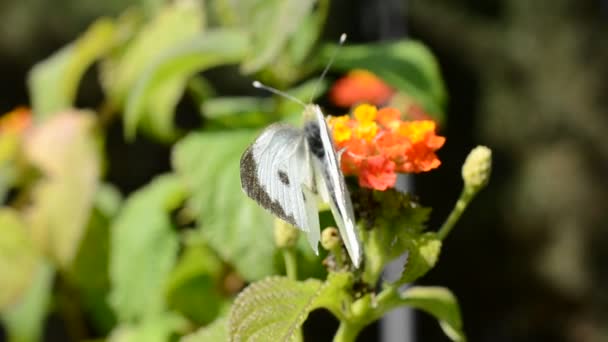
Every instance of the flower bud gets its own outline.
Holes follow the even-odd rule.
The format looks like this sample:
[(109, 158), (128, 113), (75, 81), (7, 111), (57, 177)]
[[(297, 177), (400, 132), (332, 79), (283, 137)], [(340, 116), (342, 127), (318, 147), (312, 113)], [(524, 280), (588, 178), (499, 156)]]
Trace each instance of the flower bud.
[(341, 246), (342, 241), (340, 235), (338, 231), (335, 227), (328, 227), (322, 231), (321, 239), (321, 243), (324, 249), (332, 251)]
[(487, 185), (490, 177), (492, 164), (492, 152), (487, 146), (477, 146), (470, 152), (465, 161), (462, 168), (462, 176), (467, 190), (473, 192), (477, 192)]
[(296, 244), (298, 237), (299, 231), (295, 227), (281, 219), (275, 219), (274, 228), (274, 235), (275, 243), (278, 248), (288, 248), (292, 247)]

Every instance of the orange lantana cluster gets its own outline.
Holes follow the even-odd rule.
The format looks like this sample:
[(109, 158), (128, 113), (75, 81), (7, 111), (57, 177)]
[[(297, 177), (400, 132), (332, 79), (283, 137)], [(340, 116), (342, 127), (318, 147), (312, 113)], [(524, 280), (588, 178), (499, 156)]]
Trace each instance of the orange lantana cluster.
[(0, 134), (4, 133), (19, 134), (26, 130), (30, 126), (32, 122), (31, 113), (30, 109), (26, 107), (18, 107), (13, 110), (5, 114), (0, 117)]
[(340, 107), (348, 108), (359, 103), (370, 103), (376, 105), (380, 105), (384, 104), (391, 98), (395, 91), (381, 79), (374, 74), (366, 70), (358, 69), (350, 72), (345, 76), (336, 81), (332, 87), (329, 94), (332, 103)]
[(435, 134), (436, 125), (433, 120), (401, 121), (401, 113), (396, 109), (388, 107), (378, 110), (375, 106), (367, 104), (358, 105), (353, 111), (352, 117), (347, 115), (329, 118), (329, 124), (332, 129), (334, 139), (338, 150), (344, 150), (341, 157), (341, 167), (345, 175), (354, 175), (358, 176), (360, 186), (380, 190), (384, 190), (394, 186), (397, 178), (397, 173), (416, 173), (428, 171), (438, 167), (441, 163), (435, 153), (445, 142), (445, 138)]

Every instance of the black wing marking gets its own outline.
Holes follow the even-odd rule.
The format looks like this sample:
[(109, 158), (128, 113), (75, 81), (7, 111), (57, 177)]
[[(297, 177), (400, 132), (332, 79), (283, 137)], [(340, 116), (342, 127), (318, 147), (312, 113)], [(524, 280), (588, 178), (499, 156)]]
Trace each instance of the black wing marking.
[(276, 216), (309, 233), (309, 239), (313, 249), (317, 249), (319, 230), (317, 200), (311, 196), (314, 185), (314, 177), (310, 157), (309, 148), (302, 131), (284, 124), (273, 124), (265, 129), (256, 139), (254, 143), (246, 150), (241, 159), (241, 185), (246, 194)]

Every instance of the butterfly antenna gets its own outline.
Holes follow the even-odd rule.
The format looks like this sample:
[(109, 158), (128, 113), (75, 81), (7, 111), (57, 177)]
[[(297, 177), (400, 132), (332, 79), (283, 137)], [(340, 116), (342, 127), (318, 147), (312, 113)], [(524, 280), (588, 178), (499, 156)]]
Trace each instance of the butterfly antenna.
[(337, 56), (341, 46), (343, 45), (346, 40), (347, 36), (346, 33), (342, 33), (340, 37), (338, 46), (336, 50), (334, 50), (334, 53), (325, 67), (321, 75), (317, 81), (309, 100), (309, 103), (312, 103), (312, 101), (315, 96), (322, 81), (329, 70), (334, 61)]
[(252, 84), (254, 88), (261, 89), (263, 89), (272, 93), (283, 97), (293, 101), (299, 104), (304, 107), (306, 107), (306, 106), (302, 101), (291, 95), (287, 93), (272, 87), (266, 85), (258, 81), (254, 81)]

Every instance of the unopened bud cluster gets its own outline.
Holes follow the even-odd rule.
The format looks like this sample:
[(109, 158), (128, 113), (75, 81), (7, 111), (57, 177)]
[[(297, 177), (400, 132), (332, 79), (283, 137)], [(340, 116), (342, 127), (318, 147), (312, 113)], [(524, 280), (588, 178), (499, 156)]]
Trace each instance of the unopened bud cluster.
[(280, 248), (289, 248), (295, 245), (297, 241), (299, 232), (295, 227), (281, 219), (275, 219), (274, 228), (274, 237), (276, 246)]
[(334, 250), (341, 246), (341, 238), (338, 229), (334, 227), (328, 227), (322, 231), (321, 240), (321, 244), (325, 250)]
[(487, 185), (490, 177), (492, 165), (492, 152), (487, 146), (477, 146), (470, 152), (465, 161), (462, 168), (462, 176), (465, 184), (465, 188), (470, 191), (476, 192)]

